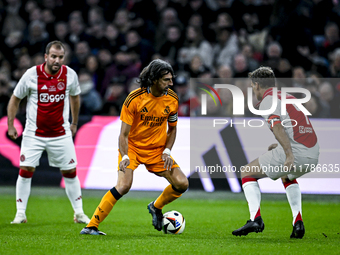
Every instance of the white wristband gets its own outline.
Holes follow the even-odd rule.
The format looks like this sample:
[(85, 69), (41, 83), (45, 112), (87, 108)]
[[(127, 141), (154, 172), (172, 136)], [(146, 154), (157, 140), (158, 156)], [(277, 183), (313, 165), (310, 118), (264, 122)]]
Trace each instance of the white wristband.
[(128, 155), (124, 155), (122, 158), (122, 161), (126, 159), (128, 159), (129, 161), (129, 159)]
[(168, 154), (170, 157), (171, 151), (169, 148), (165, 148), (165, 151), (164, 149), (163, 154)]

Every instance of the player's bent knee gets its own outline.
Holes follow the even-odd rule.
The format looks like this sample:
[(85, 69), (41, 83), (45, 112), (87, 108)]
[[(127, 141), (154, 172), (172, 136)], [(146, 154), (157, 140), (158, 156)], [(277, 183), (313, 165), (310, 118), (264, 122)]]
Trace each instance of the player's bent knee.
[(20, 169), (31, 172), (34, 172), (35, 171), (35, 167), (24, 166), (20, 166)]
[(246, 178), (248, 174), (249, 173), (241, 172), (241, 178)]
[(241, 178), (250, 178), (254, 177), (255, 174), (251, 172), (241, 172)]
[(60, 170), (62, 174), (71, 174), (75, 172), (76, 170), (76, 168), (72, 168), (74, 169), (64, 170)]
[(282, 183), (290, 182), (289, 181), (291, 180), (287, 177), (289, 176), (283, 176), (281, 177)]
[(186, 178), (182, 180), (174, 185), (173, 184), (173, 189), (178, 192), (181, 193), (183, 193), (188, 189), (189, 183), (187, 178)]
[(124, 184), (120, 184), (116, 186), (116, 190), (120, 193), (119, 194), (123, 196), (124, 195), (128, 193), (131, 187), (131, 184), (127, 183), (127, 185), (125, 182)]

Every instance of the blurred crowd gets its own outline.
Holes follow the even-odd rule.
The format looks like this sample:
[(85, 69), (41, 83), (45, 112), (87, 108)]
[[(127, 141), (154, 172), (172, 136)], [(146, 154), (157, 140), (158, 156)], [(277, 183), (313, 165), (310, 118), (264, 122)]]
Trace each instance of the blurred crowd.
[[(340, 118), (340, 112), (340, 5), (338, 0), (116, 0), (1, 0), (0, 7), (0, 117), (6, 115), (6, 106), (16, 84), (26, 70), (30, 67), (44, 62), (44, 50), (49, 41), (58, 40), (64, 43), (66, 48), (66, 56), (65, 63), (78, 73), (81, 90), (81, 115), (119, 115), (124, 99), (129, 92), (139, 87), (137, 79), (140, 72), (152, 59), (161, 58), (170, 62), (177, 75), (174, 81), (174, 90), (178, 93), (180, 102), (179, 116), (188, 116), (196, 113), (200, 98), (200, 92), (189, 85), (190, 78), (204, 79), (222, 78), (246, 91), (247, 85), (242, 80), (249, 72), (262, 65), (271, 66), (277, 77), (290, 81), (283, 86), (301, 87), (310, 89), (313, 98), (304, 106), (312, 113), (312, 117), (325, 118)], [(222, 114), (226, 116), (232, 112), (232, 99), (230, 94), (221, 92), (221, 96), (225, 102)], [(26, 113), (23, 106), (19, 114)], [(245, 115), (250, 116), (249, 110)]]

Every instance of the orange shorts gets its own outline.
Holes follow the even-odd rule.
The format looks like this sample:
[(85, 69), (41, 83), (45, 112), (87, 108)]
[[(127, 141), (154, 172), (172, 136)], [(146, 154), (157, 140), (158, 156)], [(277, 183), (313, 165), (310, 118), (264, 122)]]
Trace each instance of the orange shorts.
[[(133, 170), (135, 170), (140, 164), (144, 164), (146, 168), (149, 172), (158, 172), (167, 171), (164, 167), (164, 162), (161, 157), (162, 153), (164, 150), (164, 148), (160, 148), (148, 150), (144, 150), (138, 149), (129, 145), (128, 155), (130, 160), (130, 164), (126, 167)], [(172, 157), (171, 157), (173, 161), (172, 169), (178, 167), (180, 167), (179, 166)], [(118, 171), (119, 169), (119, 165), (122, 159), (120, 152), (119, 151), (118, 160)]]

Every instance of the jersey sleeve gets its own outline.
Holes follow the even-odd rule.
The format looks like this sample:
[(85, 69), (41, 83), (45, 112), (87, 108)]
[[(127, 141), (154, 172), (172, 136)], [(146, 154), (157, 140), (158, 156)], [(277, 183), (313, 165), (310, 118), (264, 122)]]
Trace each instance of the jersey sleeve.
[(126, 98), (121, 111), (120, 118), (122, 121), (129, 125), (132, 125), (133, 123), (136, 110), (135, 111), (136, 107), (137, 100), (131, 100), (130, 102), (130, 96), (129, 96)]
[(27, 85), (30, 78), (31, 70), (32, 69), (28, 69), (23, 75), (17, 84), (13, 92), (14, 96), (15, 96), (20, 99), (22, 99), (29, 94), (29, 86)]
[(73, 96), (79, 95), (81, 92), (79, 84), (78, 77), (77, 73), (72, 69), (68, 67), (69, 77), (68, 77), (70, 80), (71, 81), (70, 86), (70, 95)]
[[(278, 99), (277, 105), (275, 110), (271, 113), (266, 115), (262, 115), (262, 116), (266, 121), (270, 129), (271, 129), (276, 125), (281, 123), (280, 113), (281, 111), (281, 100)], [(272, 106), (273, 101), (273, 97), (271, 96), (266, 96), (262, 101), (260, 105), (259, 110), (267, 110), (271, 108)]]
[(176, 126), (177, 125), (178, 117), (178, 101), (176, 100), (174, 104), (174, 109), (170, 113), (168, 119), (168, 125), (172, 126)]

